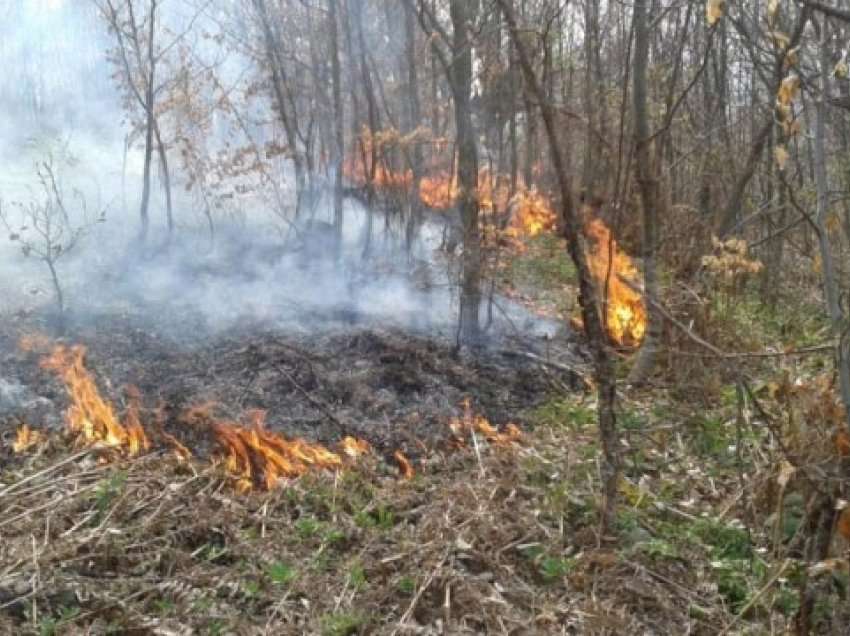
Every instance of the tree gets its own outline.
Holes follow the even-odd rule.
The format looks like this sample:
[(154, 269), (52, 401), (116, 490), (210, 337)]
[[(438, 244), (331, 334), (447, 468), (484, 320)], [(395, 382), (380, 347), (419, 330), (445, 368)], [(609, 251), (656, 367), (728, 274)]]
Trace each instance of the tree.
[(461, 284), (459, 342), (475, 345), (480, 339), (479, 309), (481, 301), (481, 249), (479, 223), (478, 180), (478, 151), (475, 131), (473, 126), (471, 102), (473, 77), (473, 43), (471, 31), (478, 9), (478, 3), (461, 0), (450, 0), (449, 10), (452, 29), (451, 34), (443, 27), (427, 2), (419, 0), (418, 6), (420, 22), (424, 30), (432, 39), (433, 50), (444, 71), (451, 90), (455, 119), (455, 144), (457, 148), (457, 167), (458, 207), (463, 227), (462, 279)]
[(550, 102), (546, 99), (523, 41), (511, 0), (497, 0), (500, 9), (504, 12), (513, 44), (527, 85), (537, 101), (549, 142), (553, 165), (558, 183), (562, 218), (570, 257), (577, 271), (579, 286), (579, 299), (585, 331), (592, 353), (598, 400), (597, 411), (599, 432), (604, 455), (602, 474), (603, 482), (603, 501), (600, 507), (600, 519), (603, 534), (613, 530), (615, 523), (617, 492), (620, 476), (620, 441), (618, 437), (615, 411), (616, 385), (613, 363), (609, 349), (596, 287), (587, 259), (587, 252), (582, 236), (582, 225), (572, 203), (569, 180), (561, 153), (554, 113)]
[(91, 227), (93, 223), (105, 220), (105, 210), (94, 219), (89, 218), (86, 201), (82, 194), (77, 192), (77, 210), (70, 212), (66, 206), (66, 197), (57, 177), (55, 160), (52, 153), (36, 165), (36, 177), (41, 190), (42, 198), (33, 197), (27, 202), (15, 202), (16, 214), (0, 205), (0, 220), (9, 233), (9, 240), (18, 245), (24, 257), (37, 259), (45, 265), (49, 272), (54, 293), (59, 322), (59, 332), (64, 330), (67, 304), (58, 270), (58, 262), (74, 250), (79, 241)]
[(143, 188), (140, 202), (141, 240), (146, 239), (149, 228), (149, 208), (151, 189), (151, 166), (155, 142), (161, 167), (166, 199), (167, 226), (170, 235), (174, 228), (171, 185), (166, 146), (163, 137), (156, 101), (169, 81), (159, 82), (157, 72), (162, 59), (176, 44), (183, 34), (164, 45), (157, 44), (158, 11), (161, 0), (145, 0), (145, 12), (140, 12), (137, 6), (138, 0), (94, 0), (116, 41), (115, 62), (119, 69), (117, 74), (124, 89), (128, 92), (130, 100), (141, 108), (144, 119), (142, 127), (144, 138)]

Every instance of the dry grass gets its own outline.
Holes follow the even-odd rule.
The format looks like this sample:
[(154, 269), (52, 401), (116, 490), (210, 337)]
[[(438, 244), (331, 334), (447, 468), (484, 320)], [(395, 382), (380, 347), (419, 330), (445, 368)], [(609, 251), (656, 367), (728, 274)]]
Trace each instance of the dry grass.
[(64, 440), (54, 438), (35, 455), (9, 458), (0, 480), (0, 632), (22, 634), (329, 634), (526, 633), (637, 634), (711, 633), (732, 618), (716, 598), (696, 590), (695, 572), (683, 564), (654, 562), (601, 543), (593, 530), (593, 459), (581, 460), (580, 448), (564, 454), (564, 444), (583, 444), (581, 438), (541, 429), (516, 448), (489, 448), (482, 440), (465, 450), (427, 455), (414, 481), (400, 481), (388, 465), (374, 457), (345, 473), (311, 475), (267, 493), (240, 496), (219, 468), (182, 463), (163, 453), (99, 464), (97, 451), (70, 453)]

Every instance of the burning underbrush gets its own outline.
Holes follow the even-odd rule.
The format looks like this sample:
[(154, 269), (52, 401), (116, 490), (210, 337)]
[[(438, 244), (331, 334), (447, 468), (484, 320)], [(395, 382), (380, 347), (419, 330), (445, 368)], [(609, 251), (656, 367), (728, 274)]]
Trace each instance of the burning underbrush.
[[(505, 417), (525, 414), (559, 378), (548, 378), (543, 366), (486, 358), (475, 364), (450, 357), (437, 345), (398, 334), (369, 332), (321, 337), (307, 343), (269, 333), (211, 342), (208, 349), (180, 352), (171, 343), (114, 324), (87, 341), (88, 354), (79, 346), (4, 355), (3, 360), (65, 409), (67, 435), (18, 428), (27, 448), (10, 448), (15, 436), (10, 428), (1, 447), (0, 496), (3, 570), (0, 574), (0, 633), (44, 633), (46, 627), (70, 633), (237, 633), (320, 634), (460, 632), (491, 633), (551, 632), (567, 626), (578, 633), (673, 633), (684, 624), (709, 634), (724, 608), (711, 594), (692, 595), (697, 573), (679, 563), (660, 564), (638, 552), (628, 557), (600, 545), (594, 531), (594, 492), (586, 488), (597, 468), (592, 433), (563, 437), (564, 428), (520, 433)], [(379, 405), (362, 403), (339, 384), (350, 372), (372, 392), (387, 391)], [(128, 430), (140, 421), (151, 449), (130, 445)], [(297, 442), (291, 435), (312, 428), (311, 438), (337, 438), (340, 442)], [(128, 376), (140, 379), (138, 394), (117, 389)], [(356, 411), (363, 427), (354, 431)]]
[(595, 534), (595, 434), (565, 427), (519, 428), (548, 405), (548, 395), (570, 391), (568, 365), (582, 372), (582, 352), (575, 343), (558, 343), (536, 358), (489, 350), (475, 358), (457, 357), (448, 345), (396, 331), (366, 329), (301, 335), (259, 330), (234, 331), (188, 345), (133, 319), (112, 315), (90, 320), (67, 335), (75, 347), (29, 336), (19, 350), (20, 331), (0, 325), (2, 371), (52, 403), (65, 422), (59, 431), (7, 419), (0, 430), (0, 534), (0, 633), (108, 633), (231, 633), (320, 634), (458, 632), (494, 633), (551, 632), (565, 626), (579, 633), (672, 633), (685, 624), (704, 634), (725, 620), (724, 606), (716, 593), (690, 594), (699, 582), (696, 571), (677, 562), (659, 563), (641, 553), (607, 549)]
[[(624, 278), (637, 286), (641, 279), (636, 263), (620, 247), (608, 226), (598, 217), (586, 215), (584, 231), (588, 239), (588, 260), (605, 308), (605, 320), (611, 340), (618, 345), (633, 348), (641, 344), (646, 328), (646, 310), (640, 293), (625, 283)], [(557, 228), (557, 216), (550, 200), (545, 194), (519, 181), (514, 192), (509, 179), (503, 175), (493, 175), (486, 167), (479, 170), (478, 200), (480, 209), (481, 229), (485, 244), (492, 248), (494, 242), (503, 256), (522, 254), (527, 248), (527, 241), (543, 234), (553, 234)], [(457, 204), (459, 193), (456, 174), (446, 171), (435, 170), (419, 180), (417, 191), (421, 204), (434, 211), (446, 212)], [(382, 164), (377, 165), (371, 179), (363, 172), (362, 163), (351, 161), (346, 164), (346, 177), (361, 186), (367, 183), (384, 192), (409, 191), (414, 183), (411, 172), (394, 173)]]
[[(155, 334), (114, 321), (79, 335), (90, 347), (55, 345), (27, 336), (18, 342), (23, 347), (6, 357), (25, 382), (53, 398), (54, 404), (68, 403), (63, 412), (66, 433), (77, 448), (89, 448), (103, 462), (119, 461), (156, 451), (196, 465), (210, 463), (223, 471), (238, 491), (271, 489), (279, 483), (315, 471), (338, 472), (369, 455), (408, 478), (416, 472), (415, 465), (435, 447), (459, 447), (471, 434), (498, 446), (519, 440), (519, 429), (505, 418), (531, 406), (561, 379), (549, 377), (532, 363), (493, 354), (482, 360), (460, 361), (445, 347), (398, 332), (360, 331), (299, 338), (273, 333), (251, 332), (184, 349)], [(37, 422), (26, 422), (18, 428), (15, 451), (27, 453), (47, 440)], [(51, 376), (60, 379), (65, 393), (56, 394)], [(485, 410), (474, 414), (467, 396)], [(92, 363), (103, 379), (99, 383), (92, 371)], [(454, 415), (464, 403), (460, 420)], [(493, 413), (495, 425), (483, 413)]]

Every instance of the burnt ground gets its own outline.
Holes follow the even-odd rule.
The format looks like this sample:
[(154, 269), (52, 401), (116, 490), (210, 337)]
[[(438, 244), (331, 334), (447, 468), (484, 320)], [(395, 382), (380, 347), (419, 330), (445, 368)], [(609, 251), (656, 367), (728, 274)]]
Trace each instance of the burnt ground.
[[(448, 418), (459, 413), (463, 399), (470, 398), (474, 408), (498, 427), (513, 421), (523, 427), (525, 414), (553, 391), (576, 386), (576, 379), (557, 365), (579, 365), (581, 347), (575, 342), (535, 342), (501, 338), (478, 351), (457, 353), (451, 342), (436, 336), (416, 335), (394, 328), (342, 325), (312, 331), (255, 325), (238, 327), (219, 334), (206, 334), (192, 316), (175, 312), (168, 331), (151, 325), (149, 318), (120, 312), (94, 315), (69, 327), (59, 342), (87, 346), (87, 366), (96, 376), (100, 389), (122, 410), (127, 385), (139, 388), (148, 419), (154, 419), (154, 408), (165, 414), (165, 429), (202, 456), (209, 452), (209, 436), (186, 425), (181, 416), (192, 406), (214, 403), (216, 416), (237, 421), (248, 409), (265, 409), (269, 429), (329, 444), (348, 434), (364, 439), (387, 457), (400, 448), (414, 459), (445, 435)], [(38, 331), (39, 315), (20, 314), (0, 327), (0, 379), (25, 387), (31, 400), (19, 410), (0, 411), (0, 423), (14, 424), (27, 419), (32, 426), (58, 426), (68, 400), (60, 381), (37, 365), (41, 352), (22, 352), (17, 344), (20, 336)], [(520, 355), (530, 349), (553, 365)]]

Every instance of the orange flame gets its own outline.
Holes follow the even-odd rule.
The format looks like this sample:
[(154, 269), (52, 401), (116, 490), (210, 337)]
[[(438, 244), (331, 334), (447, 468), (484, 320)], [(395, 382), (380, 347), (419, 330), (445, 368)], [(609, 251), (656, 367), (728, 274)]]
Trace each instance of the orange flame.
[(410, 461), (401, 450), (396, 450), (394, 454), (394, 458), (398, 464), (400, 475), (404, 480), (411, 480), (415, 475), (415, 471)]
[[(212, 428), (223, 451), (222, 458), (227, 471), (237, 479), (237, 487), (243, 491), (253, 490), (256, 482), (263, 483), (266, 489), (272, 489), (281, 478), (293, 478), (303, 475), (312, 469), (339, 470), (343, 464), (341, 456), (318, 444), (313, 444), (300, 439), (291, 440), (278, 433), (265, 429), (264, 412), (254, 411), (246, 415), (252, 422), (250, 426), (243, 426), (237, 423), (224, 421), (214, 423)], [(369, 446), (366, 442), (352, 439), (351, 445), (359, 449)]]
[(50, 355), (41, 361), (41, 367), (55, 372), (62, 378), (71, 399), (71, 404), (66, 413), (66, 421), (68, 428), (83, 445), (102, 445), (118, 449), (130, 456), (135, 456), (150, 448), (150, 443), (139, 421), (138, 414), (138, 394), (131, 396), (131, 403), (126, 422), (123, 426), (116, 417), (112, 405), (103, 399), (98, 390), (93, 378), (84, 365), (85, 347), (78, 345), (69, 348), (62, 345), (56, 347)]
[(13, 443), (12, 447), (14, 454), (19, 454), (23, 453), (31, 448), (44, 442), (45, 438), (44, 434), (39, 430), (31, 429), (26, 423), (17, 429), (16, 435), (16, 439)]
[(599, 288), (600, 293), (604, 294), (607, 280), (606, 320), (608, 332), (613, 340), (620, 345), (635, 346), (640, 343), (645, 333), (647, 322), (646, 312), (641, 295), (622, 281), (620, 276), (630, 280), (638, 280), (639, 276), (636, 266), (630, 257), (622, 251), (611, 236), (611, 232), (601, 219), (596, 218), (588, 221), (586, 230), (591, 242), (588, 257), (590, 268)]
[(535, 189), (528, 190), (523, 187), (514, 197), (512, 204), (516, 209), (512, 216), (509, 229), (513, 229), (521, 236), (533, 237), (545, 232), (552, 232), (556, 226), (556, 216), (547, 199)]
[(353, 459), (356, 459), (363, 455), (368, 454), (371, 450), (370, 445), (364, 440), (355, 438), (347, 435), (340, 444), (343, 453), (347, 456)]
[(433, 175), (424, 177), (420, 180), (419, 187), (419, 194), (421, 202), (428, 207), (437, 210), (443, 210), (448, 208), (455, 204), (459, 193), (456, 178), (447, 172), (440, 172)]
[(497, 429), (482, 415), (473, 412), (469, 398), (463, 401), (463, 413), (461, 417), (450, 418), (449, 427), (455, 437), (454, 441), (460, 445), (464, 445), (467, 436), (474, 432), (482, 435), (486, 440), (495, 445), (505, 446), (519, 442), (522, 435), (518, 427), (510, 422), (502, 433)]

